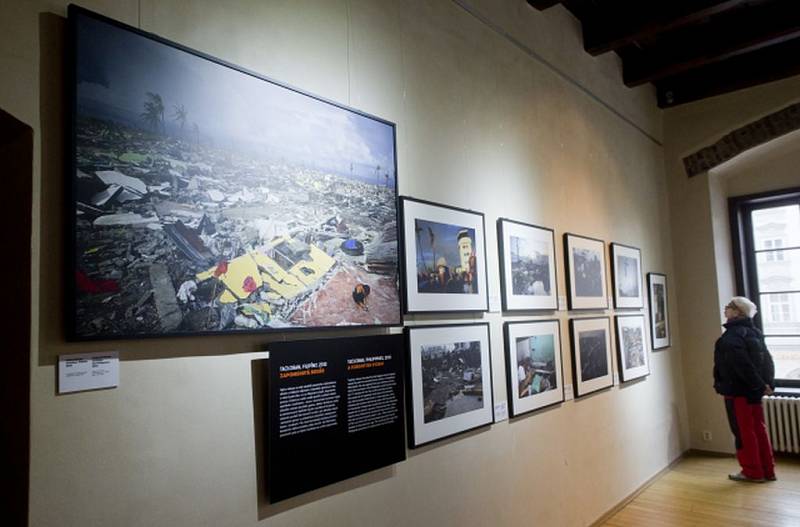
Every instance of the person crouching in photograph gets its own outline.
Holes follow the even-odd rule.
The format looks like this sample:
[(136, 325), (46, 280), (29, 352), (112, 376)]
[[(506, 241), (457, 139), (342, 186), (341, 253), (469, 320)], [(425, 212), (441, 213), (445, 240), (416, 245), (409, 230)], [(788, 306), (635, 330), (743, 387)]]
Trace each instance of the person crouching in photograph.
[(735, 297), (724, 307), (725, 331), (716, 343), (714, 354), (714, 389), (723, 396), (731, 430), (735, 438), (736, 454), (742, 471), (729, 475), (729, 479), (736, 481), (762, 482), (775, 480), (773, 452), (766, 429), (761, 399), (765, 395), (772, 395), (774, 388), (774, 364), (760, 331), (755, 327), (752, 319), (757, 311), (755, 304), (745, 297)]

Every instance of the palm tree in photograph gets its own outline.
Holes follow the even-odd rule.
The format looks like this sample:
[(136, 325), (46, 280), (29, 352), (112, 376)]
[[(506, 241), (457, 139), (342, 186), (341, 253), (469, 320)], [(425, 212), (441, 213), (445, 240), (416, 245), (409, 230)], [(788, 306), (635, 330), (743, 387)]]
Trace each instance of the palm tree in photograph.
[(188, 113), (183, 104), (177, 105), (177, 103), (174, 107), (173, 121), (174, 120), (179, 123), (180, 127), (180, 133), (182, 137), (185, 125), (188, 117)]
[(144, 110), (141, 116), (144, 121), (153, 128), (153, 129), (157, 134), (159, 130), (159, 124), (164, 131), (164, 106), (163, 101), (160, 95), (152, 92), (147, 92), (144, 104)]

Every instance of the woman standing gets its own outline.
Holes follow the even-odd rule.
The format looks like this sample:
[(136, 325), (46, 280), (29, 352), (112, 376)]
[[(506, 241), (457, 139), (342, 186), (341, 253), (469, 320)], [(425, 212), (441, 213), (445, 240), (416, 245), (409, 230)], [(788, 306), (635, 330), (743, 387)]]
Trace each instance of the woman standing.
[(735, 439), (737, 458), (741, 467), (741, 472), (729, 475), (730, 480), (741, 481), (761, 482), (775, 480), (774, 463), (772, 449), (766, 429), (761, 399), (765, 395), (773, 394), (774, 387), (774, 365), (761, 333), (754, 325), (752, 319), (757, 311), (755, 304), (745, 297), (735, 297), (724, 307), (725, 331), (716, 343), (714, 357), (714, 389), (724, 397), (728, 420)]

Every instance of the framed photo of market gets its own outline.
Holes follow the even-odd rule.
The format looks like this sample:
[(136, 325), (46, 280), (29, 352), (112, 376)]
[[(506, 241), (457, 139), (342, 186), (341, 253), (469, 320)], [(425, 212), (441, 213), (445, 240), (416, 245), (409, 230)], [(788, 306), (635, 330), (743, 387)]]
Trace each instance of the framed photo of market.
[(68, 105), (71, 109), (68, 133), (68, 240), (67, 333), (74, 340), (327, 328), (347, 326), (384, 326), (401, 324), (395, 124), (321, 98), (75, 6), (69, 7)]

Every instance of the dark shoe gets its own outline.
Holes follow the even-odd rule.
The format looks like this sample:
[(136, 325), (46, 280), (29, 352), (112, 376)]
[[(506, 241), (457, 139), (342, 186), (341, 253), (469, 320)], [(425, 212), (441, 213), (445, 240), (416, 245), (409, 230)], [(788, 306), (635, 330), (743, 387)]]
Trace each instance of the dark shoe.
[(737, 473), (728, 475), (728, 478), (733, 481), (744, 482), (760, 483), (764, 483), (766, 480), (762, 478), (751, 478), (747, 476), (741, 472)]
[(766, 476), (765, 479), (767, 481), (777, 481), (777, 477), (774, 475), (770, 475), (772, 476)]

